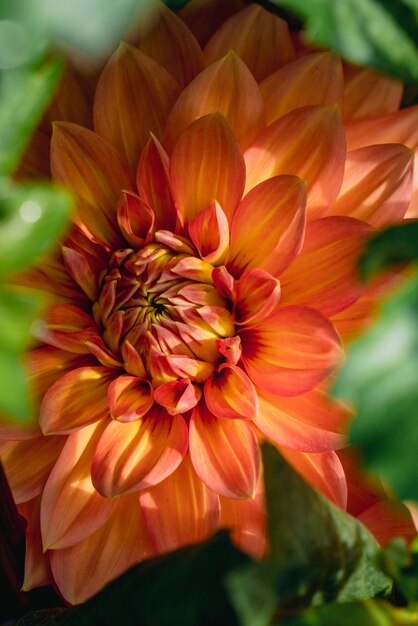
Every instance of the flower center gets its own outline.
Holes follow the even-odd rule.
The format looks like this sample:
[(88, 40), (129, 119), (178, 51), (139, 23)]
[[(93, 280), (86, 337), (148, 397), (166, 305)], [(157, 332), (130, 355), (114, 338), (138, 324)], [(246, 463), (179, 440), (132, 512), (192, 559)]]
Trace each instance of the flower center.
[[(159, 241), (147, 245), (137, 252), (130, 248), (118, 250), (112, 255), (108, 268), (102, 279), (100, 298), (92, 308), (96, 322), (101, 328), (103, 339), (107, 347), (126, 363), (127, 355), (135, 352), (142, 361), (146, 374), (155, 387), (165, 382), (181, 378), (177, 367), (173, 367), (173, 356), (183, 357), (183, 363), (202, 362), (212, 365), (207, 371), (209, 376), (215, 365), (223, 359), (219, 342), (234, 335), (234, 325), (227, 300), (219, 294), (212, 280), (212, 266), (186, 251), (182, 253)], [(189, 374), (194, 369), (189, 367), (187, 379), (202, 378), (202, 374)]]

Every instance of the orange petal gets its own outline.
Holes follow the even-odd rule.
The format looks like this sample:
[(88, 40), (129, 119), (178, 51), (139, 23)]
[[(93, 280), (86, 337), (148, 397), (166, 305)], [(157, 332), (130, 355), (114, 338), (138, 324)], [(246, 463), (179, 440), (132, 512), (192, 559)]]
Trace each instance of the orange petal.
[(241, 342), (240, 337), (237, 336), (233, 337), (228, 337), (224, 339), (220, 339), (216, 340), (216, 346), (218, 351), (229, 365), (236, 365), (240, 359), (242, 353), (241, 346)]
[(187, 450), (188, 442), (188, 430), (183, 418), (179, 415), (169, 416), (164, 409), (154, 405), (147, 415), (141, 419), (133, 422), (123, 423), (116, 421), (111, 422), (107, 427), (98, 444), (92, 467), (92, 481), (98, 492), (107, 497), (113, 497), (120, 494), (139, 490), (157, 484), (172, 473), (179, 465)]
[(179, 93), (179, 88), (175, 80), (164, 68), (141, 52), (128, 44), (122, 43), (111, 58), (102, 73), (96, 90), (94, 106), (94, 123), (96, 131), (114, 145), (122, 155), (124, 155), (133, 172), (136, 170), (141, 151), (148, 141), (151, 132), (160, 138), (171, 108)]
[(260, 558), (264, 555), (266, 547), (266, 515), (264, 501), (263, 484), (260, 476), (255, 497), (251, 499), (242, 500), (220, 497), (221, 507), (221, 527), (230, 529), (231, 533), (231, 539), (236, 546), (256, 559)]
[(230, 48), (235, 51), (244, 61), (258, 82), (294, 58), (294, 51), (287, 24), (284, 20), (267, 11), (258, 5), (252, 4), (229, 19), (219, 28), (206, 45), (204, 52), (207, 63), (211, 63), (225, 55)]
[(154, 22), (145, 28), (137, 47), (144, 53), (153, 59), (166, 69), (177, 81), (180, 86), (184, 87), (200, 72), (204, 69), (204, 58), (201, 49), (194, 36), (179, 17), (162, 3), (158, 3), (158, 15), (157, 19), (153, 16)]
[(137, 171), (137, 184), (139, 193), (141, 197), (148, 206), (152, 208), (156, 219), (156, 228), (164, 228), (174, 232), (177, 218), (177, 214), (172, 195), (168, 172), (169, 168), (169, 159), (164, 149), (155, 137), (151, 136), (141, 155)]
[(189, 378), (198, 383), (204, 382), (214, 373), (214, 365), (210, 363), (189, 357), (190, 356), (173, 354), (167, 356), (167, 362), (175, 374), (183, 378)]
[(55, 121), (67, 121), (77, 123), (84, 127), (91, 128), (92, 124), (91, 104), (85, 77), (72, 66), (68, 63), (62, 75), (58, 88), (54, 95), (53, 99), (44, 115), (42, 125), (49, 133), (51, 124)]
[(25, 518), (27, 523), (26, 530), (26, 546), (25, 561), (24, 578), (22, 586), (22, 591), (28, 591), (34, 588), (52, 584), (53, 582), (48, 555), (44, 554), (42, 547), (42, 543), (40, 527), (40, 504), (41, 498), (38, 497), (30, 501), (23, 503), (18, 506), (19, 513)]
[(171, 160), (170, 169), (170, 174), (175, 202), (184, 222), (189, 222), (203, 209), (216, 200), (220, 203), (229, 220), (242, 196), (245, 180), (245, 167), (243, 158), (236, 140), (229, 129), (223, 117), (219, 112), (201, 118), (192, 123), (181, 136), (174, 149)]
[(303, 241), (306, 216), (305, 206), (306, 200), (306, 186), (300, 179), (294, 176), (276, 176), (258, 185), (247, 194), (239, 205), (234, 214), (231, 227), (231, 239), (230, 254), (227, 266), (229, 271), (236, 275), (245, 269), (256, 268), (262, 269), (277, 277), (285, 269), (300, 250)]
[(345, 440), (343, 434), (344, 426), (346, 426), (348, 413), (320, 389), (316, 388), (310, 392), (292, 397), (279, 397), (264, 390), (258, 390), (260, 408), (258, 418), (253, 421), (261, 432), (274, 442), (280, 445), (305, 452), (321, 452), (338, 449), (344, 445)]
[(290, 112), (274, 122), (261, 133), (244, 155), (247, 171), (246, 192), (262, 181), (280, 174), (292, 174), (306, 180), (308, 185), (308, 210), (311, 218), (323, 215), (334, 202), (338, 194), (343, 177), (345, 157), (345, 142), (344, 133), (337, 107), (308, 106)]
[(125, 496), (117, 499), (116, 508), (109, 520), (94, 533), (82, 541), (70, 547), (59, 550), (52, 550), (49, 554), (54, 579), (60, 592), (67, 602), (74, 604), (82, 603), (95, 594), (110, 581), (120, 575), (130, 567), (140, 561), (151, 557), (154, 553), (148, 534), (142, 518), (137, 496)]
[(335, 504), (343, 509), (346, 509), (347, 503), (347, 485), (344, 470), (340, 461), (336, 453), (332, 451), (320, 453), (306, 453), (292, 450), (288, 448), (280, 447), (280, 452), (285, 458), (302, 476), (306, 481), (321, 492)]
[(393, 112), (398, 110), (401, 103), (403, 88), (402, 82), (376, 72), (369, 68), (356, 68), (356, 70), (351, 69), (349, 76), (345, 81), (344, 86), (344, 102), (342, 110), (344, 123), (345, 122), (366, 118), (371, 118)]
[[(53, 178), (70, 188), (80, 203), (80, 217), (85, 222), (89, 218), (88, 228), (102, 240), (112, 244), (117, 244), (120, 240), (120, 236), (115, 229), (117, 200), (121, 189), (129, 190), (133, 188), (133, 184), (126, 166), (115, 148), (105, 140), (93, 132), (72, 123), (62, 122), (56, 122), (54, 126), (51, 144), (51, 169)], [(87, 218), (84, 214), (88, 209)]]
[(68, 372), (53, 384), (46, 393), (41, 404), (39, 421), (43, 434), (66, 434), (85, 426), (105, 417), (108, 411), (107, 388), (111, 379), (114, 375), (112, 371), (107, 368), (99, 366), (97, 367), (81, 367)]
[(224, 363), (218, 368), (217, 372), (205, 383), (204, 390), (206, 404), (208, 408), (216, 417), (227, 418), (254, 418), (258, 413), (258, 397), (252, 382), (241, 368), (236, 366)]
[(401, 220), (404, 216), (411, 198), (413, 168), (414, 164), (414, 152), (401, 144), (383, 144), (361, 148), (348, 153), (346, 163), (344, 177), (339, 195), (331, 213), (335, 215), (347, 215), (366, 221), (377, 228), (381, 228)]
[(398, 502), (391, 500), (385, 500), (376, 503), (364, 511), (358, 516), (358, 520), (366, 526), (373, 534), (381, 545), (384, 545), (396, 537), (403, 537), (408, 541), (415, 539), (417, 532), (413, 519), (410, 512), (406, 506)]
[(117, 378), (109, 384), (108, 393), (109, 408), (112, 418), (122, 422), (130, 422), (144, 416), (151, 408), (154, 402), (151, 384), (147, 380), (141, 379), (135, 376), (128, 376), (124, 375)]
[(145, 242), (148, 242), (153, 230), (155, 218), (154, 213), (145, 202), (135, 194), (128, 192), (122, 192), (118, 203), (117, 214), (118, 223), (122, 233), (128, 243), (137, 249), (143, 246)]
[(264, 270), (258, 269), (252, 269), (244, 272), (241, 277), (236, 283), (237, 295), (234, 310), (234, 320), (236, 324), (244, 324), (258, 322), (270, 315), (277, 306), (280, 299), (280, 282)]
[(73, 279), (81, 288), (91, 301), (94, 302), (98, 299), (98, 276), (94, 268), (89, 262), (89, 257), (70, 247), (64, 246), (62, 249), (63, 259), (68, 272)]
[(164, 407), (170, 415), (175, 415), (180, 413), (184, 413), (193, 408), (199, 401), (201, 397), (201, 389), (197, 385), (193, 385), (189, 379), (183, 378), (182, 380), (169, 382), (159, 386), (155, 391), (154, 395), (155, 401)]
[(332, 371), (341, 360), (342, 354), (340, 339), (331, 322), (316, 311), (307, 307), (292, 306), (280, 308), (268, 318), (252, 328), (242, 328), (239, 333), (242, 344), (242, 360), (249, 375), (255, 384), (277, 395), (294, 396), (311, 390)]
[(207, 41), (214, 32), (230, 17), (245, 7), (244, 0), (228, 0), (228, 3), (223, 0), (190, 0), (179, 12), (180, 17), (188, 26), (203, 47)]
[(190, 454), (193, 465), (200, 479), (211, 489), (220, 495), (239, 499), (254, 497), (260, 469), (260, 463), (258, 443), (250, 424), (243, 420), (217, 419), (206, 407), (202, 401), (193, 411), (190, 423)]
[(371, 119), (354, 121), (347, 124), (346, 127), (347, 149), (351, 150), (368, 145), (386, 143), (400, 143), (412, 148), (418, 146), (418, 104), (401, 110)]
[(218, 528), (220, 512), (219, 497), (198, 478), (190, 461), (189, 455), (186, 455), (178, 469), (165, 480), (152, 488), (140, 492), (139, 498), (145, 522), (156, 546), (158, 552), (166, 552), (194, 542), (202, 541)]
[(108, 520), (114, 509), (116, 502), (102, 497), (94, 488), (91, 479), (90, 470), (97, 443), (104, 430), (106, 422), (99, 422), (86, 427), (70, 435), (48, 479), (43, 492), (41, 504), (41, 526), (44, 550), (65, 548), (81, 541), (94, 532)]
[(82, 354), (90, 352), (85, 344), (85, 340), (97, 335), (99, 331), (95, 325), (93, 319), (86, 313), (80, 309), (74, 306), (65, 304), (51, 305), (45, 313), (45, 326), (42, 322), (35, 331), (36, 338), (55, 347), (71, 352)]
[(87, 346), (89, 350), (96, 358), (100, 363), (106, 367), (112, 368), (116, 368), (120, 369), (122, 366), (122, 364), (106, 346), (102, 338), (98, 336), (93, 336), (85, 341), (85, 345)]
[(170, 152), (183, 131), (195, 120), (205, 115), (219, 111), (223, 115), (243, 150), (247, 147), (265, 125), (264, 106), (257, 83), (243, 61), (231, 50), (221, 59), (199, 74), (182, 93), (176, 102), (168, 119), (164, 142)]
[(15, 502), (20, 503), (33, 499), (40, 494), (51, 470), (62, 449), (65, 442), (65, 437), (39, 437), (32, 439), (2, 443), (1, 454), (1, 462), (4, 468), (8, 482), (12, 491)]
[(229, 224), (224, 212), (218, 202), (214, 202), (198, 214), (189, 224), (188, 229), (191, 240), (195, 245), (201, 258), (205, 261), (214, 265), (221, 265), (225, 260), (229, 250)]
[(343, 77), (341, 61), (330, 52), (308, 54), (286, 65), (269, 76), (260, 85), (260, 89), (265, 105), (267, 125), (285, 114), (295, 109), (310, 105), (331, 105), (335, 104), (342, 105)]
[(367, 223), (352, 218), (335, 216), (312, 221), (307, 224), (304, 246), (301, 253), (281, 276), (282, 304), (299, 304), (311, 306), (327, 316), (333, 315), (354, 303), (360, 296), (364, 288), (359, 282), (356, 261), (360, 254), (368, 237), (374, 232)]

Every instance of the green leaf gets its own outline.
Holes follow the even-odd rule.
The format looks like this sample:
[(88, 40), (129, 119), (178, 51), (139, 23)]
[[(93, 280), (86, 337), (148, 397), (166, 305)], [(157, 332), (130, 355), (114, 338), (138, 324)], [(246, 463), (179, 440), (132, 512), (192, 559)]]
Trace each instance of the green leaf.
[(418, 622), (418, 613), (414, 611), (410, 611), (406, 609), (395, 608), (388, 603), (380, 600), (367, 600), (362, 602), (354, 603), (340, 604), (336, 603), (309, 610), (298, 616), (274, 622), (273, 625), (282, 626), (415, 626)]
[(43, 112), (50, 100), (58, 83), (61, 74), (62, 66), (61, 61), (55, 60), (46, 63), (38, 67), (25, 67), (20, 69), (3, 71), (0, 75), (0, 176), (4, 176), (13, 172), (16, 167), (29, 139), (32, 132), (40, 121)]
[(0, 260), (0, 276), (23, 268), (47, 251), (53, 244), (65, 225), (69, 213), (71, 202), (70, 196), (62, 190), (46, 184), (11, 187), (0, 197)]
[[(206, 542), (182, 549), (138, 565), (105, 587), (106, 588), (84, 604), (74, 608), (48, 621), (47, 625), (84, 626), (112, 626), (118, 624), (125, 626), (203, 626), (238, 626), (235, 614), (228, 600), (223, 580), (227, 571), (249, 561), (247, 557), (232, 546), (226, 532), (221, 532)], [(24, 625), (31, 626), (27, 616)]]
[(333, 392), (335, 396), (349, 401), (357, 409), (357, 417), (353, 422), (349, 436), (351, 443), (361, 448), (367, 468), (378, 473), (391, 485), (401, 499), (418, 499), (418, 484), (416, 478), (418, 439), (418, 387), (417, 383), (418, 361), (418, 277), (415, 276), (393, 297), (383, 307), (378, 321), (371, 331), (352, 344), (345, 364), (336, 382)]
[(0, 351), (0, 414), (4, 415), (17, 421), (26, 422), (30, 420), (32, 415), (31, 406), (27, 391), (27, 379), (25, 371), (19, 355), (12, 352), (6, 352)]
[(377, 543), (368, 530), (353, 518), (332, 504), (307, 484), (286, 462), (271, 445), (263, 447), (263, 456), (270, 545), (268, 559), (228, 574), (228, 583), (232, 599), (244, 626), (267, 626), (275, 615), (280, 614), (288, 607), (315, 605), (337, 599), (342, 602), (365, 599), (390, 591), (390, 581), (374, 566), (374, 559), (377, 553)]
[(362, 280), (368, 280), (386, 268), (392, 265), (406, 263), (418, 260), (418, 222), (407, 222), (402, 224), (388, 228), (371, 239), (367, 242), (365, 251), (360, 260), (359, 267)]
[(33, 294), (16, 292), (3, 288), (0, 284), (0, 350), (10, 352), (21, 352), (27, 347), (31, 326), (36, 316), (40, 312), (41, 304), (41, 300)]
[(398, 538), (393, 540), (383, 548), (379, 556), (379, 566), (387, 575), (394, 579), (397, 588), (402, 595), (406, 602), (412, 603), (417, 607), (418, 599), (418, 538), (409, 546), (403, 538)]
[(396, 76), (408, 82), (418, 81), (418, 49), (416, 45), (418, 38), (418, 4), (416, 0), (308, 0), (272, 0), (275, 4), (282, 6), (305, 19), (308, 36), (313, 42), (329, 47), (352, 62), (373, 67)]

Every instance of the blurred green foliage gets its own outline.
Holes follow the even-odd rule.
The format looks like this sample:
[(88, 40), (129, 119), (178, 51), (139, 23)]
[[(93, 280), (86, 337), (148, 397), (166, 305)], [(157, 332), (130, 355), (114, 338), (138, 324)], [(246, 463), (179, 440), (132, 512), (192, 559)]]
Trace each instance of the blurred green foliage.
[(407, 82), (418, 82), (418, 0), (272, 0), (273, 4), (283, 7), (299, 16), (304, 20), (309, 39), (313, 42), (330, 48), (351, 62), (372, 67), (395, 76)]

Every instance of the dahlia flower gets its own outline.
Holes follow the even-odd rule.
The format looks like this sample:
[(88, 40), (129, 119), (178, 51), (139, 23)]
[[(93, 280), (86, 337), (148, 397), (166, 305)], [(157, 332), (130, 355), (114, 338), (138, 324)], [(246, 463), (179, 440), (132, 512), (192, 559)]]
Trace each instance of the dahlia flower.
[[(162, 5), (153, 27), (133, 45), (123, 43), (106, 64), (97, 82), (70, 69), (25, 158), (18, 176), (45, 175), (51, 120), (50, 167), (52, 178), (72, 190), (76, 205), (72, 226), (57, 251), (15, 282), (48, 293), (48, 309), (34, 331), (38, 342), (25, 357), (40, 423), (23, 434), (9, 424), (2, 424), (2, 460), (20, 511), (28, 522), (24, 590), (52, 582), (70, 604), (83, 601), (130, 566), (154, 555), (203, 539), (221, 527), (230, 528), (236, 544), (258, 558), (265, 551), (265, 520), (259, 444), (264, 438), (274, 443), (302, 475), (343, 509), (347, 506), (347, 480), (337, 449), (343, 447), (348, 412), (327, 396), (328, 381), (343, 358), (344, 347), (367, 322), (376, 289), (366, 291), (356, 282), (355, 259), (373, 230), (404, 218), (412, 195), (413, 150), (417, 137), (418, 108), (398, 112), (403, 87), (397, 82), (366, 69), (345, 68), (333, 53), (310, 51), (289, 34), (285, 21), (253, 4), (226, 16), (213, 11), (213, 6), (190, 3), (180, 18)], [(356, 490), (349, 493), (352, 508), (359, 515), (377, 502)], [(89, 110), (89, 92), (95, 87), (92, 121)]]

